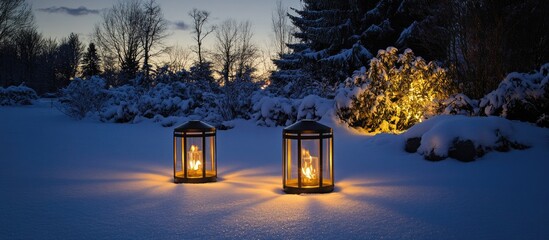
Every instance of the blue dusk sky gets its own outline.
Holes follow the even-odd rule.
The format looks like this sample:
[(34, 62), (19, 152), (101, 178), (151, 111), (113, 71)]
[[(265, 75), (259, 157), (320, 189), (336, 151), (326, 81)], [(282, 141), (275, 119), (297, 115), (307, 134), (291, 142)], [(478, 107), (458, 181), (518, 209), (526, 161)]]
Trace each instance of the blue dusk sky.
[[(188, 12), (194, 8), (210, 11), (211, 15), (210, 24), (217, 24), (230, 18), (240, 21), (250, 20), (253, 26), (254, 40), (258, 47), (266, 48), (271, 41), (272, 36), (271, 17), (276, 4), (276, 0), (157, 0), (163, 10), (164, 16), (170, 23), (170, 36), (166, 41), (166, 45), (177, 45), (185, 47), (194, 44), (189, 26), (191, 22)], [(101, 12), (112, 7), (115, 1), (109, 0), (27, 0), (32, 6), (38, 31), (42, 33), (44, 37), (50, 37), (58, 39), (66, 37), (72, 32), (79, 34), (84, 43), (88, 43), (95, 24), (101, 20)], [(301, 2), (297, 0), (283, 0), (283, 4), (288, 7), (301, 8)], [(207, 46), (212, 44), (214, 38), (211, 34), (206, 41)]]

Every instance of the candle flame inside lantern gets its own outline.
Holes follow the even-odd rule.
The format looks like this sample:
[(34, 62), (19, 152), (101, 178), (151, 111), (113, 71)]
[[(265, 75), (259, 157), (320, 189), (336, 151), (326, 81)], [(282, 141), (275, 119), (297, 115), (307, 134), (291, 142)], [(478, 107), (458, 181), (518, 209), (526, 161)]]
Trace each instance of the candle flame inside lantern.
[(196, 175), (200, 174), (199, 171), (200, 169), (201, 171), (201, 165), (202, 151), (199, 151), (198, 146), (196, 145), (191, 145), (190, 150), (188, 153), (189, 157), (189, 168), (191, 175)]
[(302, 166), (301, 171), (304, 177), (304, 183), (312, 183), (312, 179), (313, 180), (317, 179), (317, 172), (315, 168), (313, 166), (313, 159), (318, 159), (315, 157), (311, 156), (309, 151), (307, 149), (303, 149), (302, 152)]

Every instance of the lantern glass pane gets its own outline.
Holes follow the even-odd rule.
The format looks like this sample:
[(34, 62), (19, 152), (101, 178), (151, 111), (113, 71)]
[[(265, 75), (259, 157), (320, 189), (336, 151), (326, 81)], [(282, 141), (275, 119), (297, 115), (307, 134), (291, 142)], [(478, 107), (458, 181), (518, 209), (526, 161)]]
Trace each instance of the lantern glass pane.
[(175, 137), (174, 149), (175, 165), (175, 176), (178, 177), (182, 178), (184, 177), (183, 160), (182, 150), (184, 149), (183, 142), (183, 138), (179, 137)]
[(188, 137), (185, 146), (185, 150), (184, 154), (186, 154), (187, 158), (187, 178), (199, 178), (203, 177), (203, 173), (204, 163), (203, 155), (204, 147), (202, 141), (203, 137)]
[(206, 177), (216, 176), (215, 175), (215, 157), (214, 148), (215, 150), (214, 141), (214, 137), (206, 137), (206, 142), (205, 140), (206, 145), (204, 149), (205, 149), (206, 157), (205, 163), (206, 171)]
[(331, 149), (331, 144), (332, 138), (322, 139), (323, 157), (323, 173), (322, 171), (323, 179), (323, 186), (332, 185), (333, 183), (331, 173), (333, 172), (331, 171), (332, 165), (332, 161), (331, 156), (332, 158)]
[(301, 149), (301, 169), (299, 170), (301, 173), (301, 181), (302, 187), (319, 187), (320, 173), (320, 140), (315, 139), (313, 140), (302, 140)]
[(297, 187), (297, 180), (298, 176), (297, 171), (297, 150), (296, 152), (297, 146), (297, 140), (287, 139), (285, 141), (286, 147), (286, 160), (287, 158), (286, 175), (287, 179), (286, 180), (286, 184), (288, 185)]

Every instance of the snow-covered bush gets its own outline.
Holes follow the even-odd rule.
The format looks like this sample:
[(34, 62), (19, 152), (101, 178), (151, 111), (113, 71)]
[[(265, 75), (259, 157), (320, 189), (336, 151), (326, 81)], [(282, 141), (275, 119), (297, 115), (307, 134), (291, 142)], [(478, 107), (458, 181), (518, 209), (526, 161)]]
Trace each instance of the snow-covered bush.
[(318, 120), (324, 116), (330, 109), (333, 109), (334, 101), (329, 99), (323, 98), (316, 95), (310, 95), (305, 97), (299, 101), (299, 105), (297, 109), (297, 120), (308, 119)]
[(172, 82), (174, 83), (167, 84), (161, 83), (151, 88), (139, 97), (137, 102), (139, 111), (142, 116), (146, 118), (151, 118), (156, 115), (160, 115), (164, 117), (173, 116), (180, 116), (190, 107), (191, 101), (189, 98), (188, 92), (186, 89), (186, 84), (179, 82)]
[(442, 101), (441, 105), (441, 109), (442, 114), (457, 115), (461, 115), (472, 116), (477, 115), (479, 111), (478, 104), (478, 100), (471, 99), (465, 95), (461, 93), (450, 96), (447, 100)]
[(133, 121), (135, 117), (139, 115), (139, 110), (137, 105), (140, 95), (136, 87), (128, 85), (124, 85), (119, 87), (108, 89), (108, 99), (105, 104), (105, 106), (100, 113), (100, 117), (101, 121), (110, 122), (124, 123)]
[(542, 66), (539, 70), (532, 73), (519, 73), (515, 72), (508, 74), (506, 78), (499, 84), (498, 88), (491, 92), (481, 99), (479, 105), (481, 113), (490, 116), (501, 116), (509, 119), (525, 121), (536, 123), (540, 126), (549, 127), (549, 63)]
[(58, 109), (69, 116), (80, 120), (90, 113), (97, 113), (101, 111), (108, 98), (108, 94), (105, 88), (105, 81), (101, 78), (94, 76), (87, 80), (76, 78), (65, 88), (60, 90), (61, 94)]
[[(76, 79), (65, 89), (61, 93), (61, 105), (60, 110), (75, 118), (82, 118), (89, 114), (98, 114), (100, 121), (123, 123), (129, 122), (134, 123), (146, 118), (163, 124), (167, 126), (176, 121), (174, 117), (184, 117), (190, 119), (200, 119), (219, 126), (224, 120), (220, 113), (225, 96), (218, 86), (213, 83), (213, 78), (207, 76), (212, 72), (207, 68), (194, 68), (190, 73), (184, 70), (174, 73), (165, 68), (161, 68), (155, 74), (151, 84), (143, 84), (139, 76), (128, 84), (108, 89), (104, 89), (105, 81), (97, 77), (93, 77), (89, 80)], [(233, 90), (237, 93), (236, 107), (241, 111), (246, 111), (245, 103), (250, 105), (250, 91), (240, 85)]]
[(507, 75), (505, 79), (499, 84), (498, 88), (489, 93), (479, 100), (470, 99), (463, 94), (455, 94), (441, 103), (442, 114), (455, 114), (473, 116), (500, 116), (508, 119), (525, 121), (535, 123), (539, 126), (545, 127), (549, 127), (549, 62), (541, 67), (539, 71), (535, 71), (531, 73), (522, 73), (514, 72)]
[[(155, 122), (159, 122), (164, 126), (170, 126), (177, 122), (178, 117), (186, 119), (199, 119), (221, 128), (227, 127), (223, 122), (237, 118), (254, 119), (259, 125), (268, 126), (287, 125), (301, 119), (319, 119), (333, 108), (333, 101), (314, 95), (310, 95), (300, 99), (295, 99), (273, 96), (268, 91), (260, 90), (261, 82), (254, 82), (251, 78), (245, 79), (238, 79), (223, 86), (213, 85), (207, 80), (196, 79), (187, 73), (167, 73), (159, 73), (151, 85), (140, 84), (136, 81), (129, 81), (132, 83), (108, 89), (103, 89), (105, 83), (96, 78), (85, 80), (78, 79), (72, 84), (61, 92), (63, 111), (77, 118), (81, 118), (91, 113), (98, 114), (99, 119), (104, 122), (133, 123), (146, 119), (151, 119)], [(90, 94), (101, 93), (101, 97), (92, 97), (92, 99), (101, 99), (102, 104), (89, 107), (78, 105), (78, 92), (86, 91)]]
[(228, 120), (236, 118), (242, 118), (247, 119), (250, 117), (250, 113), (252, 109), (252, 100), (251, 98), (254, 92), (260, 89), (262, 82), (254, 82), (249, 78), (238, 78), (233, 81), (227, 83), (223, 86), (222, 90), (224, 93), (223, 97), (218, 101), (219, 111), (222, 116), (224, 120)]
[(256, 100), (253, 106), (253, 118), (259, 126), (285, 126), (290, 124), (296, 121), (297, 115), (297, 106), (296, 101), (292, 101), (292, 99), (282, 97), (264, 96), (259, 95), (254, 97)]
[(6, 88), (0, 87), (0, 105), (4, 106), (6, 105), (10, 106), (11, 105), (31, 105), (38, 97), (34, 90), (25, 86), (21, 85), (19, 86), (10, 86)]
[(405, 130), (423, 119), (436, 113), (441, 100), (446, 99), (449, 95), (451, 83), (446, 71), (433, 62), (428, 63), (420, 57), (416, 57), (410, 49), (406, 49), (403, 54), (398, 54), (398, 49), (390, 47), (385, 50), (380, 50), (375, 58), (370, 61), (370, 66), (367, 72), (360, 71), (346, 81), (345, 85), (337, 91), (336, 100), (338, 114), (341, 120), (356, 128), (362, 128), (370, 132), (385, 132)]
[(193, 100), (193, 104), (191, 107), (191, 111), (189, 112), (189, 116), (194, 119), (200, 119), (209, 123), (215, 126), (220, 126), (225, 119), (222, 116), (219, 111), (220, 107), (219, 101), (223, 98), (223, 94), (214, 93), (208, 92), (201, 92), (200, 97), (196, 96)]
[(309, 119), (318, 120), (324, 116), (329, 110), (333, 108), (334, 103), (333, 100), (326, 99), (315, 95), (309, 95), (302, 99), (295, 99), (272, 96), (266, 96), (261, 94), (257, 94), (252, 98), (255, 103), (253, 106), (253, 113), (252, 117), (259, 126), (286, 126), (303, 119)]
[(219, 102), (224, 96), (223, 94), (213, 93), (203, 90), (204, 85), (193, 82), (168, 81), (157, 83), (155, 86), (147, 88), (141, 86), (125, 85), (108, 90), (108, 100), (100, 114), (101, 121), (122, 123), (139, 121), (144, 118), (151, 119), (160, 122), (165, 118), (169, 118), (177, 116), (203, 120), (215, 125), (220, 124), (223, 120), (219, 112)]

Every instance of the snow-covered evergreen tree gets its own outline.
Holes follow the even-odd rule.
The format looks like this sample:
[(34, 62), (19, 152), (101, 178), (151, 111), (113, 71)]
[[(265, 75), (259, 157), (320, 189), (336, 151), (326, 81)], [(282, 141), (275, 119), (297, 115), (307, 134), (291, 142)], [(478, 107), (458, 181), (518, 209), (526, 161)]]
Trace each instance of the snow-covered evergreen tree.
[(215, 92), (219, 92), (219, 86), (216, 82), (213, 76), (212, 63), (208, 61), (204, 61), (201, 63), (197, 62), (190, 68), (190, 72), (189, 81), (197, 83), (200, 87), (202, 89), (205, 91)]
[(84, 77), (88, 77), (96, 75), (99, 75), (101, 72), (100, 67), (101, 61), (97, 53), (97, 51), (94, 43), (89, 43), (87, 50), (84, 55), (82, 61), (82, 67), (83, 75)]
[(408, 48), (413, 49), (416, 54), (429, 60), (436, 59), (444, 59), (445, 52), (449, 41), (445, 22), (449, 20), (446, 13), (449, 4), (447, 0), (434, 1), (424, 0), (380, 0), (373, 8), (366, 11), (361, 18), (361, 27), (360, 38), (366, 48), (373, 51), (380, 49), (384, 49), (391, 45), (401, 49)]
[[(341, 66), (348, 66), (351, 54), (345, 53), (346, 50), (358, 54), (365, 54), (353, 59), (367, 59), (372, 58), (368, 51), (353, 51), (353, 46), (358, 40), (352, 37), (354, 31), (353, 26), (357, 24), (357, 12), (352, 9), (353, 1), (335, 1), (323, 0), (319, 1), (305, 0), (303, 10), (294, 9), (297, 15), (290, 15), (292, 22), (298, 30), (294, 35), (300, 42), (287, 45), (293, 53), (282, 55), (281, 59), (273, 60), (279, 70), (273, 73), (271, 77), (274, 87), (285, 88), (282, 92), (293, 97), (301, 97), (307, 94), (317, 94), (326, 95), (328, 89), (332, 89), (335, 83), (349, 75), (353, 71)], [(351, 64), (353, 68), (361, 66), (366, 62)]]
[(56, 87), (59, 89), (68, 85), (71, 79), (75, 77), (78, 70), (78, 67), (82, 57), (83, 47), (78, 35), (73, 33), (72, 33), (66, 38), (62, 39), (57, 50), (57, 57), (55, 63)]
[[(368, 65), (368, 60), (374, 56), (370, 53), (389, 46), (417, 48), (421, 56), (426, 56), (428, 60), (440, 53), (444, 45), (443, 36), (444, 28), (439, 27), (441, 20), (435, 16), (435, 12), (440, 10), (441, 3), (423, 0), (334, 1), (323, 0), (305, 0), (302, 11), (294, 9), (297, 15), (290, 15), (291, 20), (298, 30), (294, 35), (299, 42), (288, 44), (291, 53), (282, 55), (280, 59), (275, 59), (274, 62), (278, 69), (271, 75), (272, 85), (271, 89), (275, 89), (283, 95), (294, 97), (302, 97), (307, 94), (329, 95), (333, 88), (360, 67)], [(431, 28), (435, 28), (440, 35), (432, 34)], [(435, 50), (431, 52), (428, 44)]]

